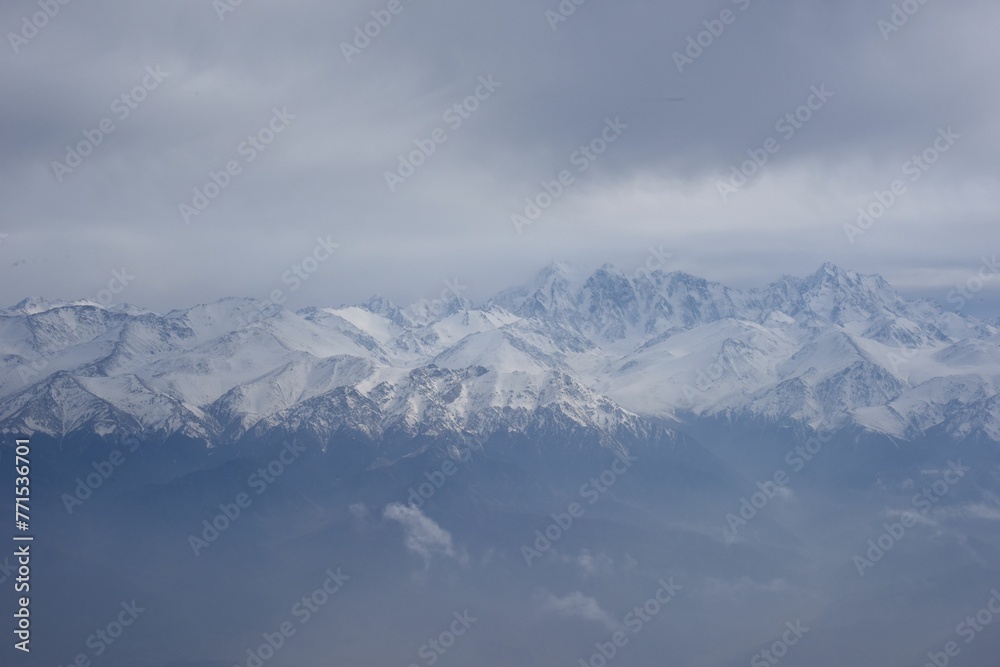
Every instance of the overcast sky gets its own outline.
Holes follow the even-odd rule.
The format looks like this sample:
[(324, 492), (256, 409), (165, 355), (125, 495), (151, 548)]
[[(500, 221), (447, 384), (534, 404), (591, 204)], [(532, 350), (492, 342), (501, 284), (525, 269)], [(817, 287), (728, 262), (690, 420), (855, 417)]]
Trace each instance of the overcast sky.
[[(912, 3), (913, 15), (893, 14), (893, 2), (874, 0), (728, 0), (672, 2), (588, 0), (563, 17), (558, 0), (480, 3), (455, 0), (343, 1), (184, 0), (165, 2), (98, 0), (54, 4), (46, 17), (36, 1), (16, 0), (0, 7), (2, 94), (0, 104), (0, 303), (12, 304), (26, 296), (93, 299), (124, 267), (129, 285), (114, 299), (163, 310), (234, 295), (266, 298), (279, 288), (292, 307), (356, 302), (378, 292), (400, 302), (436, 297), (455, 278), (473, 300), (526, 280), (551, 259), (592, 267), (609, 260), (630, 272), (651, 258), (650, 246), (672, 254), (665, 266), (739, 286), (763, 285), (783, 274), (805, 275), (828, 259), (848, 269), (881, 273), (906, 293), (943, 296), (979, 271), (983, 255), (999, 253), (1000, 47), (1000, 6), (989, 0)], [(341, 246), (297, 287), (284, 273), (318, 250), (317, 237)], [(541, 215), (516, 229), (511, 214), (519, 214), (563, 172), (566, 184)], [(895, 203), (854, 233), (860, 206), (879, 212), (875, 191), (889, 191), (898, 179)], [(743, 186), (719, 189), (751, 154), (768, 157)], [(397, 170), (419, 143), (435, 148), (412, 173)], [(195, 200), (229, 163), (233, 171), (211, 201)], [(995, 307), (989, 280), (972, 308)], [(936, 162), (921, 166), (911, 160), (926, 151)]]

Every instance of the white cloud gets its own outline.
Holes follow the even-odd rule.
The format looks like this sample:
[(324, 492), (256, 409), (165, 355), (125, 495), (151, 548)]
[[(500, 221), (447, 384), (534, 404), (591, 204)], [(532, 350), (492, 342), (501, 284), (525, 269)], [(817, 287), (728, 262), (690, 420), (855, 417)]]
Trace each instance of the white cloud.
[(578, 591), (572, 593), (564, 597), (558, 597), (548, 591), (542, 591), (539, 595), (542, 611), (565, 617), (577, 618), (601, 624), (611, 630), (618, 630), (620, 625), (609, 613), (602, 609), (597, 600)]
[(599, 574), (609, 575), (614, 574), (615, 568), (614, 560), (610, 557), (603, 553), (593, 554), (587, 549), (583, 549), (579, 555), (575, 556), (571, 556), (567, 555), (563, 556), (563, 561), (575, 564), (582, 572), (586, 576), (595, 576)]
[(427, 562), (435, 555), (446, 556), (464, 564), (468, 559), (465, 554), (456, 550), (453, 545), (451, 534), (423, 513), (420, 509), (398, 503), (393, 503), (385, 507), (383, 514), (384, 518), (400, 523), (405, 531), (405, 546), (413, 552), (419, 555)]

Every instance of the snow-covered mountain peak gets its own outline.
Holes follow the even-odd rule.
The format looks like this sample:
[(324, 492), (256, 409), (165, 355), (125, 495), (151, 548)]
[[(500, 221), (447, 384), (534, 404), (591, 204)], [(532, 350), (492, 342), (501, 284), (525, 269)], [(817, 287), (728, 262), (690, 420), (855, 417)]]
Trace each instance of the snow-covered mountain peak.
[(523, 286), (504, 290), (480, 306), (455, 293), (401, 307), (379, 296), (355, 306), (305, 308), (295, 312), (266, 301), (234, 297), (161, 315), (136, 308), (103, 308), (90, 303), (28, 299), (0, 312), (0, 431), (65, 436), (77, 432), (104, 439), (135, 432), (165, 438), (177, 433), (212, 444), (304, 430), (320, 440), (344, 434), (376, 441), (387, 436), (493, 437), (496, 433), (584, 429), (601, 435), (645, 432), (642, 420), (707, 418), (781, 425), (828, 423), (905, 438), (933, 432), (955, 437), (994, 437), (1000, 370), (1000, 333), (995, 325), (944, 310), (932, 301), (904, 301), (884, 279), (825, 264), (806, 278), (783, 277), (760, 289), (740, 290), (681, 272), (642, 272), (631, 275), (608, 263), (588, 274), (558, 263), (547, 266)]

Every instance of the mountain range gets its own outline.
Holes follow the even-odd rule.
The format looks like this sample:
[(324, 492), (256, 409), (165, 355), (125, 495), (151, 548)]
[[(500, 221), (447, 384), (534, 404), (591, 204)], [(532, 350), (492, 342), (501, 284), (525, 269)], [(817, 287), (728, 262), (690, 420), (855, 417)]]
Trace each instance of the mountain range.
[(996, 324), (946, 310), (931, 300), (905, 300), (881, 277), (844, 270), (828, 262), (805, 278), (784, 277), (762, 288), (739, 290), (680, 272), (646, 271), (630, 274), (606, 264), (589, 275), (556, 262), (526, 283), (476, 305), (461, 297), (401, 307), (379, 296), (359, 305), (289, 310), (268, 302), (236, 297), (163, 314), (127, 305), (108, 308), (87, 301), (61, 302), (30, 298), (0, 312), (0, 433), (65, 441), (114, 442), (130, 437), (167, 442), (178, 438), (208, 448), (295, 436), (324, 449), (345, 440), (365, 446), (367, 466), (387, 463), (412, 452), (412, 443), (433, 441), (479, 446), (497, 438), (545, 439), (557, 433), (612, 449), (626, 442), (665, 436), (696, 422), (818, 428), (908, 441), (923, 437), (1000, 442), (1000, 329)]

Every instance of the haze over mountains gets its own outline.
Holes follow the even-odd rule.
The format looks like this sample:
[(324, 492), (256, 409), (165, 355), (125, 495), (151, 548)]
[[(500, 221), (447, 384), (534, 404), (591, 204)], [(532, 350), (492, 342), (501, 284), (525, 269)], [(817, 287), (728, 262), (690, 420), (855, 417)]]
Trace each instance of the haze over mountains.
[[(885, 280), (824, 265), (806, 278), (784, 277), (761, 289), (737, 290), (681, 273), (625, 273), (608, 264), (589, 274), (555, 263), (528, 282), (476, 305), (459, 297), (401, 307), (377, 296), (360, 305), (290, 311), (272, 303), (234, 298), (162, 315), (135, 307), (28, 299), (0, 313), (0, 432), (31, 441), (37, 557), (38, 660), (67, 665), (82, 651), (101, 664), (128, 667), (184, 667), (473, 664), (604, 665), (612, 632), (628, 633), (614, 664), (725, 667), (761, 663), (791, 625), (809, 629), (789, 651), (788, 664), (913, 666), (954, 638), (956, 623), (981, 609), (1000, 580), (1000, 473), (995, 454), (1000, 437), (1000, 332), (995, 324), (946, 311), (931, 301), (904, 301)], [(146, 611), (130, 633), (98, 656), (87, 643), (98, 624), (132, 600)], [(290, 613), (296, 602), (341, 569), (351, 579), (304, 625)], [(961, 653), (970, 667), (994, 666), (1000, 635), (986, 631)], [(425, 650), (463, 612), (478, 620), (444, 657)], [(637, 630), (634, 610), (666, 584), (680, 592)], [(289, 618), (297, 631), (266, 664), (252, 653)], [(13, 448), (0, 448), (0, 464), (13, 466)]]
[[(181, 439), (213, 446), (296, 435), (324, 447), (342, 437), (371, 444), (429, 437), (481, 446), (492, 437), (578, 431), (606, 446), (686, 423), (720, 420), (730, 424), (825, 427), (861, 437), (871, 435), (910, 441), (930, 434), (953, 440), (1000, 441), (1000, 329), (994, 324), (945, 310), (932, 301), (905, 301), (878, 275), (861, 275), (827, 263), (805, 278), (783, 277), (762, 289), (736, 290), (686, 274), (642, 271), (629, 275), (608, 264), (586, 276), (563, 264), (552, 264), (525, 285), (503, 291), (485, 303), (473, 304), (460, 297), (402, 307), (377, 297), (357, 306), (307, 308), (294, 313), (271, 303), (234, 298), (161, 315), (135, 307), (27, 299), (0, 312), (0, 430), (11, 435), (117, 441), (129, 436), (155, 440)], [(372, 453), (368, 465), (387, 454)]]

